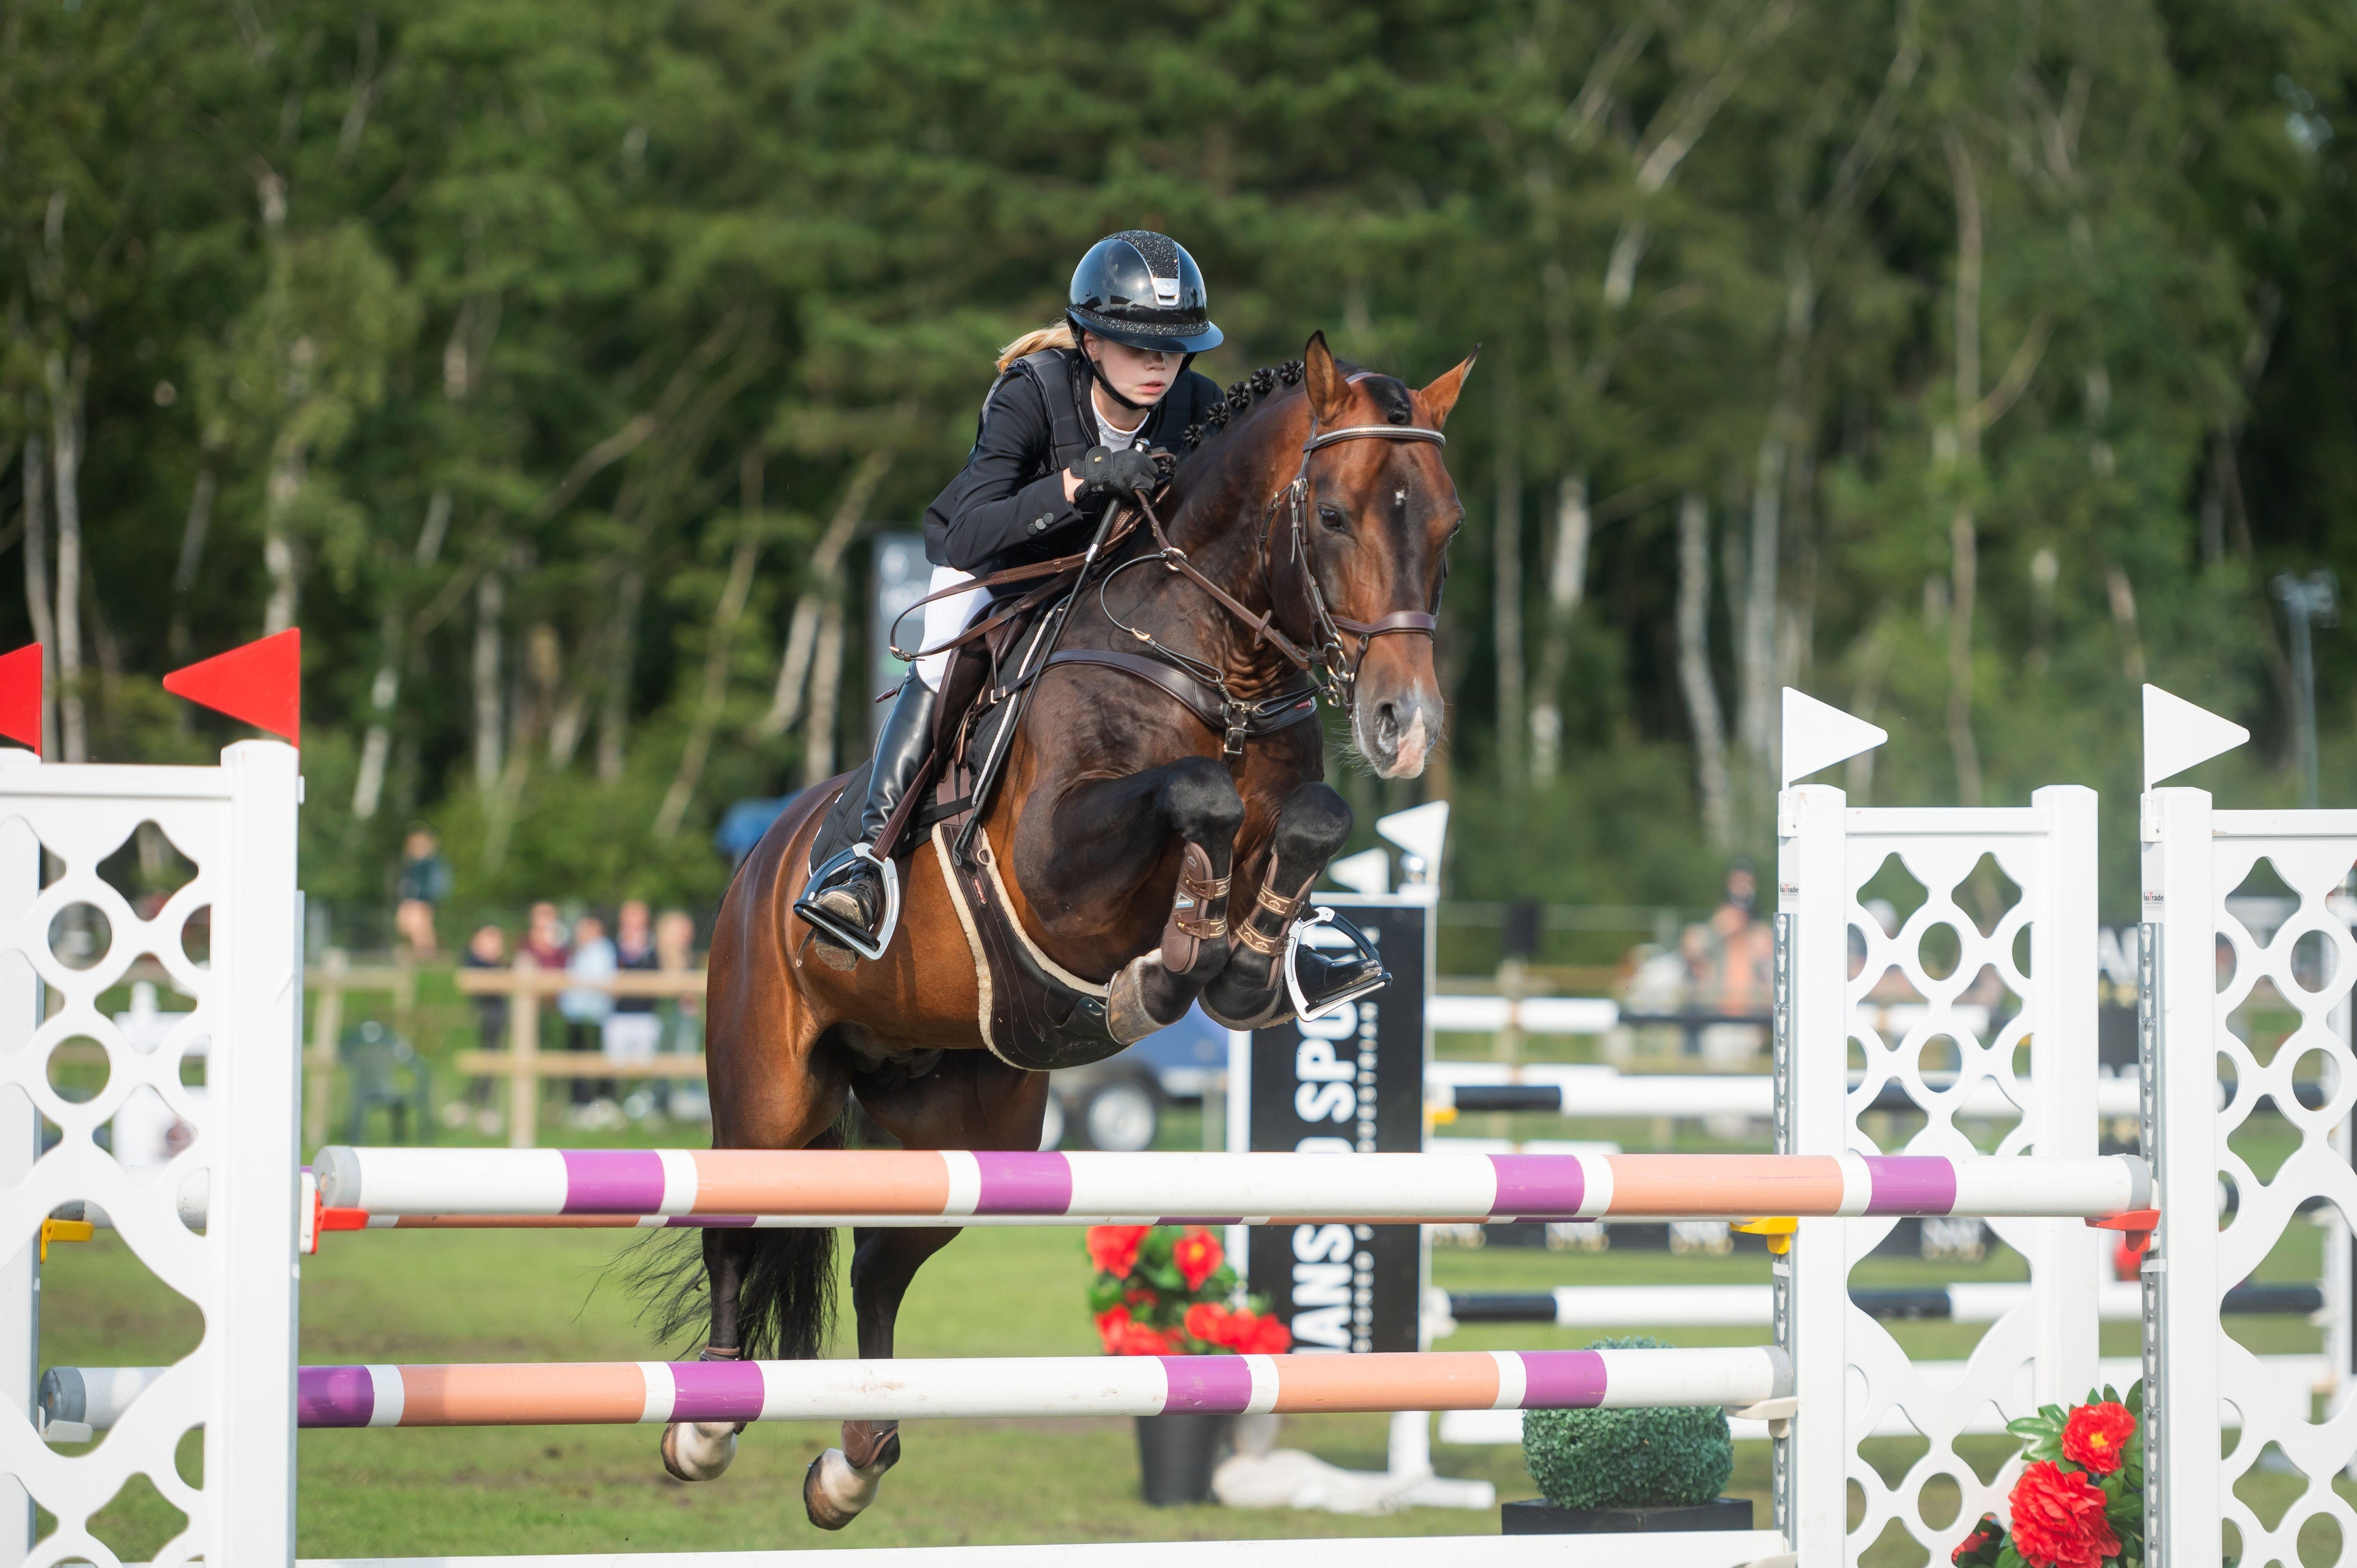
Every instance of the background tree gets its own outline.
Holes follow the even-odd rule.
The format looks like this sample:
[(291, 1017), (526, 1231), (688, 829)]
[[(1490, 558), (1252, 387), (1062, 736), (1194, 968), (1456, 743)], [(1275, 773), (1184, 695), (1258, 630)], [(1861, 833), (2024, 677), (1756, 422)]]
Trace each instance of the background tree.
[[(307, 883), (364, 940), (410, 821), (441, 828), (468, 902), (494, 908), (538, 896), (716, 897), (727, 874), (705, 836), (724, 805), (823, 778), (865, 748), (869, 542), (914, 520), (963, 457), (997, 345), (1054, 316), (1072, 258), (1101, 233), (1138, 223), (1180, 234), (1205, 267), (1230, 343), (1201, 366), (1222, 381), (1293, 354), (1313, 327), (1357, 359), (1418, 377), (1487, 345), (1448, 456), (1468, 506), (1440, 644), (1453, 744), (1416, 786), (1337, 771), (1364, 817), (1444, 792), (1485, 831), (1458, 834), (1452, 884), (1465, 895), (1623, 902), (1704, 897), (1727, 850), (1769, 848), (1778, 686), (1798, 683), (1894, 729), (1847, 777), (1862, 799), (2009, 802), (2053, 778), (2131, 789), (2136, 683), (2154, 679), (2249, 722), (2264, 744), (2230, 768), (2244, 799), (2289, 798), (2289, 676), (2268, 577), (2349, 561), (2357, 484), (2349, 148), (2357, 19), (2320, 0), (2098, 0), (1824, 7), (1793, 0), (1165, 7), (1104, 48), (1099, 16), (1073, 3), (388, 0), (368, 5), (195, 4), (156, 9), (12, 5), (0, 14), (0, 289), (10, 329), (0, 364), (0, 547), (18, 550), (27, 593), (0, 600), (0, 635), (52, 650), (57, 756), (159, 760), (200, 757), (229, 732), (161, 697), (161, 671), (291, 620), (307, 628)], [(2329, 636), (2320, 673), (2328, 782), (2357, 763), (2352, 660)]]

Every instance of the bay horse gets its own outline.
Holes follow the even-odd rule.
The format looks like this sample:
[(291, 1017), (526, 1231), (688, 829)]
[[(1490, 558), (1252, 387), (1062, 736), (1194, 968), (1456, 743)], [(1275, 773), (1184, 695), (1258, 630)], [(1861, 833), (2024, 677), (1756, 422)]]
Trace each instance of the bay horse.
[[(1023, 936), (1071, 976), (1132, 983), (1133, 1032), (1175, 1021), (1198, 998), (1214, 1016), (1242, 1027), (1287, 1015), (1284, 940), (1315, 877), (1349, 835), (1351, 811), (1323, 779), (1321, 727), (1315, 721), (1225, 737), (1178, 698), (1166, 677), (1141, 678), (1135, 651), (1147, 639), (1244, 706), (1302, 695), (1302, 673), (1285, 654), (1320, 650), (1329, 693), (1347, 703), (1355, 748), (1381, 778), (1418, 776), (1445, 723), (1430, 633), (1462, 508), (1441, 456), (1441, 429), (1473, 364), (1470, 357), (1422, 389), (1337, 362), (1319, 333), (1281, 386), (1267, 371), (1231, 390), (1232, 416), (1181, 463), (1153, 520), (1108, 553), (1062, 631), (1060, 657), (1039, 673), (981, 824)], [(910, 1149), (1038, 1149), (1049, 1080), (985, 1047), (977, 976), (942, 854), (909, 853), (898, 940), (848, 972), (814, 960), (808, 927), (791, 913), (817, 834), (849, 776), (806, 791), (770, 828), (737, 872), (716, 924), (709, 961), (707, 1055), (715, 1148), (789, 1149), (834, 1144), (851, 1095), (877, 1126)], [(832, 1307), (832, 1230), (712, 1228), (657, 1308), (667, 1336), (710, 1316), (705, 1359), (822, 1356)], [(958, 1233), (944, 1228), (856, 1228), (850, 1271), (859, 1356), (890, 1358), (898, 1306), (920, 1265)], [(839, 1530), (867, 1505), (900, 1450), (896, 1423), (849, 1422), (804, 1477), (805, 1509), (816, 1526)], [(741, 1424), (677, 1423), (662, 1434), (664, 1466), (682, 1480), (712, 1479), (729, 1465)]]

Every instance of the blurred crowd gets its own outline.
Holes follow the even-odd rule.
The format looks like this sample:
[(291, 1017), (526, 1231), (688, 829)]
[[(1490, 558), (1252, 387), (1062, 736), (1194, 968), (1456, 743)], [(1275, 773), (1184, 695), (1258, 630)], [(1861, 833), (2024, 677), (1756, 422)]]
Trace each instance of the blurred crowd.
[[(643, 900), (627, 899), (617, 908), (610, 930), (602, 914), (586, 910), (567, 921), (554, 902), (535, 902), (512, 951), (508, 934), (499, 924), (482, 924), (473, 932), (458, 960), (463, 968), (479, 969), (533, 968), (561, 972), (578, 983), (556, 995), (563, 1050), (598, 1055), (616, 1075), (573, 1077), (567, 1119), (573, 1126), (597, 1131), (657, 1114), (703, 1121), (710, 1115), (702, 1081), (651, 1077), (651, 1066), (665, 1054), (695, 1055), (703, 1050), (702, 1006), (694, 918), (676, 908), (654, 916)], [(480, 994), (473, 997), (483, 1050), (505, 1049), (513, 1005), (508, 995)], [(620, 975), (660, 974), (679, 980), (662, 994), (617, 993), (608, 987)], [(488, 1109), (490, 1084), (483, 1079), (471, 1090), (470, 1099)]]

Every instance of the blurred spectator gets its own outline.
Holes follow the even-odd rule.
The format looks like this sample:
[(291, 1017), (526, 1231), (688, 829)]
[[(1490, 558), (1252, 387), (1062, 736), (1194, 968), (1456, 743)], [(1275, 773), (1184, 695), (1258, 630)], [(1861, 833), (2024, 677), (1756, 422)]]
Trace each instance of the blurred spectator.
[[(604, 1050), (608, 1060), (618, 1065), (649, 1062), (657, 1054), (663, 1023), (655, 1010), (655, 998), (645, 996), (617, 996), (604, 1029)], [(617, 966), (619, 971), (649, 972), (657, 970), (659, 959), (645, 903), (633, 898), (623, 903), (619, 911), (616, 940)], [(644, 1115), (655, 1107), (652, 1091), (641, 1089), (629, 1095), (624, 1108), (633, 1118)]]
[(566, 967), (569, 957), (567, 936), (554, 904), (544, 901), (533, 904), (529, 913), (527, 928), (522, 945), (522, 954), (537, 967), (546, 969), (561, 969)]
[[(702, 1000), (691, 994), (666, 999), (662, 1006), (663, 1051), (695, 1056), (704, 1050)], [(695, 932), (694, 918), (683, 911), (670, 909), (659, 918), (655, 926), (655, 946), (661, 971), (669, 973), (688, 973), (695, 968), (694, 946)], [(709, 1121), (710, 1112), (707, 1087), (702, 1078), (661, 1081), (666, 1113), (692, 1121)]]
[(404, 843), (395, 919), (396, 931), (419, 959), (436, 956), (438, 947), (435, 920), (436, 910), (451, 891), (452, 873), (439, 851), (438, 838), (423, 824), (412, 826)]
[[(580, 1053), (601, 1049), (603, 1026), (613, 1011), (614, 997), (597, 984), (610, 979), (617, 970), (615, 945), (605, 937), (602, 922), (595, 916), (584, 915), (575, 923), (573, 949), (565, 969), (570, 978), (581, 983), (558, 994), (558, 1009), (567, 1025), (566, 1050)], [(577, 1077), (572, 1079), (571, 1100), (576, 1125), (596, 1125), (619, 1114), (613, 1103), (613, 1080)]]
[[(481, 1133), (493, 1136), (501, 1129), (501, 1116), (491, 1101), (493, 1083), (490, 1078), (478, 1075), (469, 1079), (464, 1102), (455, 1102), (444, 1108), (444, 1120), (456, 1128), (471, 1118)], [(477, 1015), (479, 1047), (486, 1052), (504, 1050), (511, 1009), (507, 995), (478, 994), (469, 998)], [(484, 970), (505, 969), (510, 964), (506, 936), (498, 925), (486, 923), (473, 933), (459, 959), (461, 968)]]
[[(1693, 986), (1695, 1010), (1737, 1016), (1765, 1015), (1772, 1005), (1774, 948), (1772, 929), (1756, 917), (1757, 876), (1749, 862), (1738, 859), (1729, 868), (1721, 902), (1707, 921), (1687, 928), (1680, 943)], [(1722, 1069), (1746, 1066), (1767, 1044), (1767, 1030), (1752, 1023), (1706, 1026), (1698, 1034), (1699, 1050), (1708, 1064)]]

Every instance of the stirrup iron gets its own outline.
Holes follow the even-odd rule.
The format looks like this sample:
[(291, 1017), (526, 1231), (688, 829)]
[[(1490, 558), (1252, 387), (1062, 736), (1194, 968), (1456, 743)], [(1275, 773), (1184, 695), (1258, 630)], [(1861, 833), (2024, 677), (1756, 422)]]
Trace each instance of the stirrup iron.
[[(876, 857), (869, 843), (860, 843), (839, 854), (812, 879), (815, 891), (796, 901), (792, 908), (808, 925), (866, 960), (879, 961), (892, 941), (900, 911), (900, 892), (896, 861)], [(877, 869), (884, 892), (884, 912), (877, 934), (872, 938), (865, 931), (818, 905), (816, 892), (823, 892), (826, 883), (852, 860), (863, 860)]]
[[(1379, 951), (1355, 924), (1338, 916), (1332, 908), (1320, 906), (1289, 928), (1281, 966), (1297, 1022), (1309, 1023), (1389, 984), (1391, 978)], [(1359, 961), (1358, 975), (1314, 998), (1305, 995), (1299, 974), (1297, 961), (1306, 930), (1325, 924), (1350, 940)]]

